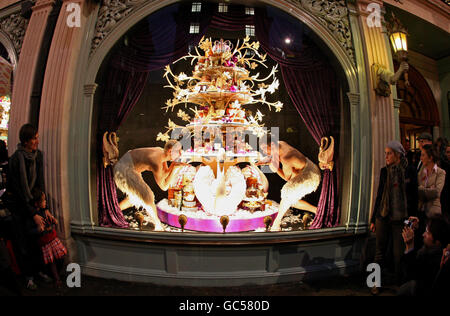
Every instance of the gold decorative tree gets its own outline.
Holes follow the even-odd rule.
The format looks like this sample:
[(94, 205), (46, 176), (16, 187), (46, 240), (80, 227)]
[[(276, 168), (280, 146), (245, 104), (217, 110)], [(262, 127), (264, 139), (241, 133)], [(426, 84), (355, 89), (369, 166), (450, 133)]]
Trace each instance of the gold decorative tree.
[[(167, 210), (174, 207), (180, 210), (196, 212), (200, 208), (209, 216), (231, 216), (230, 221), (231, 225), (236, 224), (237, 218), (232, 216), (238, 210), (251, 211), (264, 210), (268, 184), (267, 180), (255, 165), (241, 169), (235, 165), (240, 162), (248, 162), (252, 164), (261, 159), (254, 145), (246, 141), (245, 134), (252, 134), (255, 139), (263, 136), (268, 132), (262, 123), (264, 115), (257, 109), (255, 114), (244, 107), (248, 105), (268, 106), (270, 110), (281, 111), (283, 104), (279, 101), (272, 102), (267, 99), (268, 95), (272, 94), (279, 88), (279, 82), (276, 77), (277, 65), (270, 69), (265, 65), (267, 56), (259, 53), (259, 42), (251, 42), (248, 36), (234, 46), (230, 41), (218, 40), (214, 42), (210, 39), (203, 38), (193, 52), (177, 61), (190, 59), (193, 70), (190, 76), (184, 73), (174, 74), (170, 66), (166, 66), (165, 77), (168, 83), (166, 87), (173, 89), (173, 96), (162, 108), (167, 112), (176, 113), (176, 118), (169, 119), (164, 133), (160, 132), (157, 136), (157, 141), (168, 141), (176, 129), (181, 129), (187, 132), (189, 136), (194, 138), (194, 146), (184, 150), (182, 159), (187, 162), (199, 162), (203, 165), (196, 168), (189, 166), (181, 167), (168, 195), (168, 205), (164, 206), (160, 202), (161, 212), (167, 217)], [(250, 74), (260, 66), (267, 68), (268, 75), (260, 79), (260, 73)], [(187, 216), (187, 225), (200, 221), (194, 216)], [(264, 218), (262, 216), (255, 227), (264, 227)], [(264, 216), (276, 214), (276, 210), (271, 209)], [(208, 224), (204, 224), (203, 230), (210, 231)], [(184, 122), (184, 125), (175, 123), (175, 120)], [(243, 224), (243, 229), (249, 225)], [(180, 222), (173, 222), (174, 226)]]
[[(167, 111), (174, 111), (175, 107), (182, 104), (192, 115), (179, 108), (176, 116), (189, 124), (182, 126), (169, 119), (166, 132), (157, 134), (157, 140), (166, 141), (170, 138), (170, 132), (177, 128), (189, 127), (191, 131), (197, 126), (244, 127), (260, 137), (264, 134), (264, 125), (261, 124), (263, 116), (259, 109), (255, 114), (245, 110), (244, 106), (251, 104), (258, 104), (265, 105), (277, 112), (281, 111), (283, 105), (280, 101), (270, 102), (266, 99), (267, 94), (272, 94), (279, 88), (279, 82), (275, 75), (277, 71), (277, 66), (273, 67), (267, 77), (260, 79), (260, 73), (251, 76), (249, 69), (254, 70), (260, 65), (267, 68), (265, 64), (267, 55), (262, 55), (258, 52), (259, 42), (250, 42), (247, 36), (242, 42), (238, 41), (235, 49), (230, 42), (222, 40), (213, 42), (209, 39), (202, 38), (199, 44), (200, 52), (196, 46), (195, 53), (184, 56), (180, 60), (191, 59), (191, 66), (195, 63), (194, 70), (190, 76), (184, 73), (174, 74), (170, 66), (166, 66), (166, 71), (164, 75), (168, 82), (167, 87), (174, 89), (173, 98), (168, 100), (163, 108)], [(270, 84), (265, 83), (272, 79)]]

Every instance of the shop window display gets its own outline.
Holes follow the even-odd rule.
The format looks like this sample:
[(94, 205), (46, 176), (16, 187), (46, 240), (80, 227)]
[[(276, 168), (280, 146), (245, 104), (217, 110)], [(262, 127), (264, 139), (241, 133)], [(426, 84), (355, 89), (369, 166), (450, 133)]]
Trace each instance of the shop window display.
[(8, 134), (8, 129), (9, 117), (11, 101), (9, 96), (0, 96), (0, 140), (7, 142)]
[(11, 92), (11, 80), (13, 68), (8, 58), (8, 54), (6, 50), (2, 44), (0, 44), (0, 139), (7, 143), (8, 133), (8, 127), (10, 111), (11, 99), (10, 100)]
[[(186, 36), (186, 48), (183, 55), (173, 56), (153, 69), (143, 71), (142, 88), (128, 96), (122, 88), (118, 101), (136, 98), (127, 119), (118, 128), (98, 127), (103, 150), (98, 152), (102, 162), (98, 179), (100, 225), (142, 230), (233, 233), (300, 230), (335, 226), (339, 224), (339, 205), (337, 179), (340, 126), (340, 102), (338, 96), (339, 87), (331, 67), (308, 38), (303, 28), (293, 34), (290, 23), (301, 24), (291, 18), (287, 21), (275, 10), (267, 8), (255, 8), (255, 15), (249, 16), (244, 7), (240, 7), (244, 23), (231, 22), (233, 31), (221, 31), (216, 11), (204, 6), (205, 16), (212, 14), (211, 20), (191, 22), (185, 27), (187, 35), (190, 23), (198, 24), (198, 39)], [(128, 150), (140, 148), (163, 148), (166, 142), (174, 138), (182, 148), (179, 156), (165, 168), (171, 168), (169, 186), (163, 188), (153, 174), (144, 172), (142, 178), (151, 190), (153, 197), (152, 203), (132, 203), (122, 210), (119, 205), (131, 193), (113, 186), (117, 161), (121, 161)], [(249, 20), (254, 27), (255, 35), (251, 40), (245, 33)], [(278, 32), (280, 26), (287, 32), (276, 42), (274, 32)], [(120, 225), (105, 219), (112, 214), (111, 207)], [(272, 26), (268, 29), (261, 27), (265, 19), (271, 20)], [(105, 190), (110, 190), (115, 197), (106, 202)], [(123, 56), (116, 64), (121, 67), (128, 62)], [(146, 118), (150, 118), (144, 130), (138, 130)], [(230, 11), (236, 19), (236, 8), (230, 6)], [(151, 102), (151, 106), (139, 106), (146, 100)], [(113, 54), (109, 62), (113, 65), (115, 60)], [(132, 42), (128, 46), (139, 51)], [(99, 119), (103, 117), (101, 109)]]

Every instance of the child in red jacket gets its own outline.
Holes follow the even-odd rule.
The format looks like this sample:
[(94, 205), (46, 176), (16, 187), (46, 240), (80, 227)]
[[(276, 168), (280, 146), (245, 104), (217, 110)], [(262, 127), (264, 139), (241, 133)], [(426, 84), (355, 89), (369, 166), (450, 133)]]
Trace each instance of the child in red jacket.
[(42, 251), (44, 263), (50, 266), (57, 287), (61, 287), (62, 283), (59, 276), (56, 265), (56, 260), (62, 259), (67, 253), (67, 251), (65, 247), (57, 236), (55, 228), (54, 227), (59, 223), (56, 219), (50, 212), (47, 207), (46, 198), (45, 193), (39, 190), (33, 190), (33, 203), (37, 210), (37, 214), (41, 216), (44, 220), (44, 227), (38, 228), (41, 232), (39, 238), (39, 242)]

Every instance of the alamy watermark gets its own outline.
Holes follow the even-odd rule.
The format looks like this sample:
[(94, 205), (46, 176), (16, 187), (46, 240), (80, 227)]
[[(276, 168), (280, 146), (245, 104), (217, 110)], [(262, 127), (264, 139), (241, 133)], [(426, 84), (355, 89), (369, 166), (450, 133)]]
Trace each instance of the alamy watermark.
[(367, 267), (366, 272), (371, 272), (368, 276), (366, 280), (366, 283), (369, 288), (377, 287), (377, 288), (381, 287), (381, 269), (379, 264), (375, 263), (370, 263)]
[[(77, 28), (81, 27), (81, 6), (77, 3), (71, 2), (66, 6), (66, 11), (70, 13), (67, 18), (66, 22), (68, 27), (72, 28), (77, 27)], [(369, 3), (365, 11), (370, 13), (367, 18), (367, 25), (372, 28), (373, 27), (381, 28), (381, 6), (377, 3)]]
[(69, 273), (66, 279), (66, 284), (68, 288), (80, 288), (81, 286), (81, 269), (79, 264), (75, 263), (71, 263), (67, 266), (66, 271), (69, 272)]
[(379, 4), (377, 3), (371, 3), (367, 6), (366, 11), (370, 13), (367, 18), (367, 24), (369, 28), (375, 27), (379, 28), (382, 26), (381, 23), (381, 8)]
[[(68, 288), (81, 288), (81, 269), (79, 264), (75, 263), (70, 263), (65, 270), (69, 273), (66, 279), (66, 284)], [(380, 288), (381, 286), (381, 268), (379, 264), (375, 263), (371, 263), (367, 266), (366, 271), (371, 273), (367, 276), (366, 281), (367, 287), (371, 288), (375, 287)]]
[(66, 10), (69, 14), (66, 21), (68, 27), (71, 28), (77, 27), (77, 28), (81, 27), (81, 9), (80, 4), (71, 2), (67, 5)]

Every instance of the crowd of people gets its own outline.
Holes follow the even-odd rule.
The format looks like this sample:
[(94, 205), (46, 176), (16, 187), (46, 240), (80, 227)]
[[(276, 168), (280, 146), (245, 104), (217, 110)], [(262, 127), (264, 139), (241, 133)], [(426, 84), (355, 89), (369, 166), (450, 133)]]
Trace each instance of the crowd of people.
[[(450, 264), (448, 260), (450, 252), (450, 231), (449, 224), (450, 214), (449, 195), (450, 165), (450, 147), (446, 139), (440, 138), (434, 143), (431, 134), (424, 132), (418, 138), (420, 151), (416, 152), (411, 151), (406, 141), (406, 150), (399, 141), (392, 141), (387, 144), (385, 150), (385, 158), (386, 166), (381, 169), (377, 194), (375, 204), (370, 223), (370, 229), (376, 236), (375, 262), (381, 265), (382, 271), (391, 271), (396, 283), (399, 287), (398, 295), (438, 295), (444, 293), (450, 293)], [(380, 289), (373, 287), (372, 294), (378, 294)]]
[[(43, 167), (43, 154), (38, 148), (39, 136), (36, 128), (28, 123), (20, 128), (19, 137), (20, 141), (14, 154), (8, 159), (6, 154), (6, 161), (2, 161), (2, 172), (6, 176), (2, 182), (1, 200), (5, 214), (1, 217), (0, 238), (0, 282), (14, 293), (20, 295), (23, 287), (32, 290), (37, 290), (36, 277), (45, 282), (55, 282), (56, 287), (62, 287), (57, 263), (61, 263), (67, 253), (66, 249), (57, 236), (55, 228), (58, 222), (48, 209), (46, 200)], [(19, 273), (22, 278), (15, 277)], [(6, 241), (10, 243), (8, 248)], [(0, 156), (5, 157), (3, 152)], [(16, 263), (12, 265), (12, 260)], [(23, 282), (22, 287), (19, 282)]]

